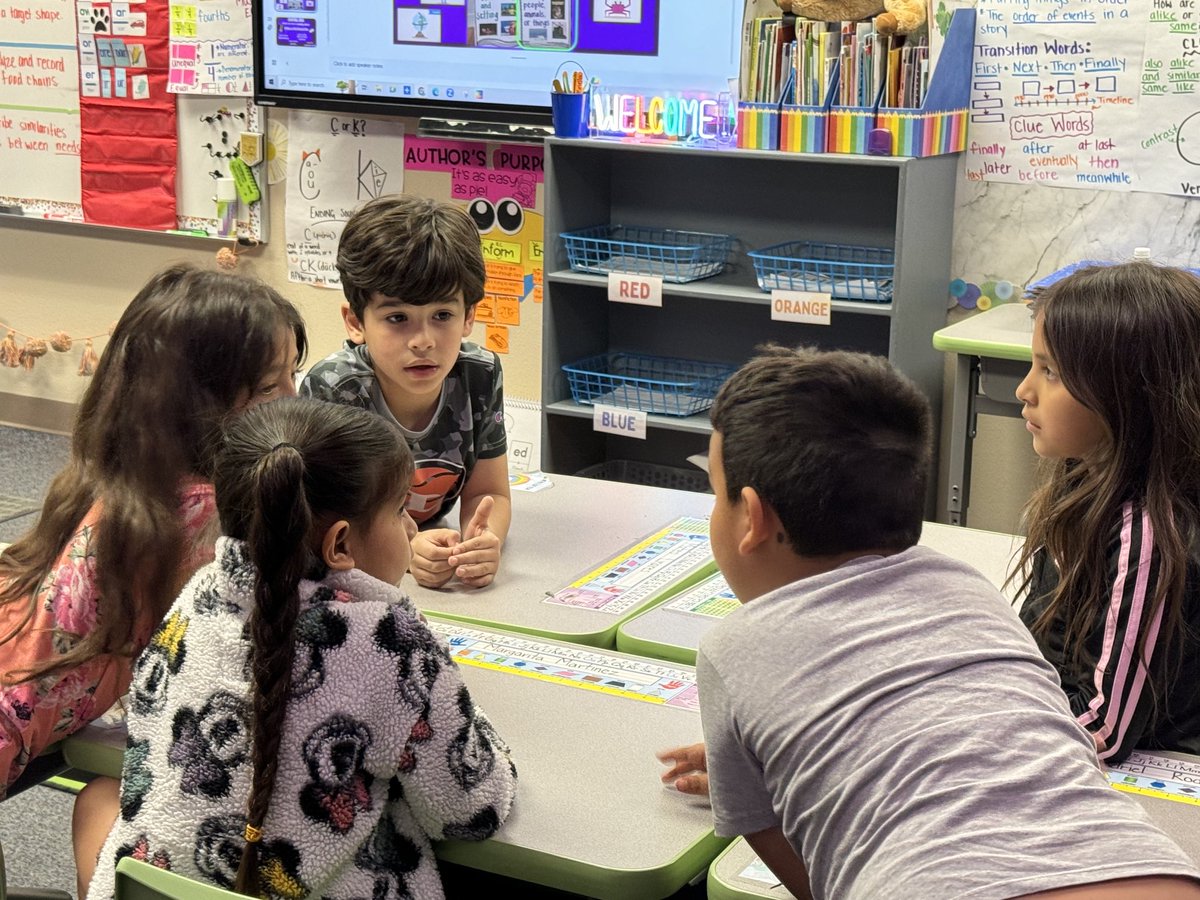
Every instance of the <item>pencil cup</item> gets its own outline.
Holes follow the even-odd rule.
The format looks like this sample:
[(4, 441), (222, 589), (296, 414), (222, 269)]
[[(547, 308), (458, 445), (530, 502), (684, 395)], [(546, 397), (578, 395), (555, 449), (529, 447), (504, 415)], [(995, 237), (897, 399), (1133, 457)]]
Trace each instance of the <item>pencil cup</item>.
[(551, 93), (553, 126), (555, 135), (559, 137), (570, 138), (588, 137), (589, 133), (589, 104), (590, 92), (585, 90), (580, 92), (563, 92), (555, 91)]

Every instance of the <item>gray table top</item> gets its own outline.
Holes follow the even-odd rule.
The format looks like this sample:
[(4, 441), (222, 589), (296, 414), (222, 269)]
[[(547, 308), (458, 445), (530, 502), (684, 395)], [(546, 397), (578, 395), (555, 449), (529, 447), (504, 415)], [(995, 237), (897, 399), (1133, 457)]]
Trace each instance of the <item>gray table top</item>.
[[(618, 615), (598, 610), (544, 603), (546, 596), (565, 586), (588, 569), (612, 558), (634, 543), (682, 516), (708, 516), (714, 498), (707, 494), (561, 475), (550, 475), (554, 487), (534, 493), (513, 491), (513, 521), (503, 552), (499, 574), (490, 586), (473, 590), (454, 580), (442, 589), (423, 589), (407, 576), (403, 586), (419, 609), (463, 621), (605, 647), (614, 647), (617, 625), (637, 609)], [(446, 524), (457, 527), (457, 510), (448, 515)]]
[[(673, 608), (668, 602), (653, 606), (629, 618), (618, 626), (616, 644), (618, 649), (689, 664), (693, 664), (701, 636), (721, 619), (716, 617)], [(974, 566), (1002, 591), (1013, 556), (1021, 547), (1022, 539), (1018, 536), (929, 522), (925, 522), (919, 543)], [(1012, 597), (1012, 589), (1007, 589), (1006, 595)]]
[[(728, 841), (714, 837), (708, 799), (686, 796), (662, 785), (656, 750), (702, 741), (701, 718), (695, 701), (694, 670), (591, 647), (523, 634), (506, 633), (430, 616), (430, 627), (447, 640), (474, 699), (510, 747), (519, 776), (516, 801), (507, 821), (493, 838), (483, 842), (446, 841), (437, 846), (438, 857), (463, 865), (598, 898), (633, 900), (666, 897), (702, 875)], [(125, 739), (124, 721), (91, 724), (63, 743), (69, 764), (88, 771), (119, 776)]]
[[(596, 897), (630, 898), (667, 896), (702, 874), (726, 842), (712, 835), (711, 810), (706, 799), (693, 798), (661, 785), (656, 750), (702, 740), (698, 707), (678, 707), (608, 687), (617, 677), (645, 683), (659, 671), (682, 682), (695, 682), (692, 668), (663, 664), (613, 652), (529, 635), (501, 632), (434, 618), (431, 627), (452, 640), (451, 648), (473, 697), (511, 748), (519, 776), (517, 799), (508, 820), (493, 838), (481, 844), (449, 842), (438, 846), (439, 857), (474, 867)], [(559, 652), (567, 662), (547, 666), (547, 672), (513, 671), (511, 659), (522, 657), (521, 644), (534, 647), (543, 661)], [(503, 664), (489, 663), (486, 651), (473, 660), (456, 646), (455, 634), (498, 643)], [(603, 679), (573, 681), (553, 674), (565, 665), (586, 672), (609, 670)]]

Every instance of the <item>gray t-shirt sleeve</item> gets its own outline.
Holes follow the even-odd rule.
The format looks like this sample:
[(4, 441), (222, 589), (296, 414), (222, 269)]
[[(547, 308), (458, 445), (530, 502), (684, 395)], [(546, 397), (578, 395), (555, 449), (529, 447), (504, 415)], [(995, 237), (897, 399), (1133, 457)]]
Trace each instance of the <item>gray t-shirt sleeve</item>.
[(507, 445), (503, 400), (503, 373), (498, 357), (496, 357), (489, 386), (486, 396), (482, 397), (482, 408), (478, 426), (475, 431), (475, 442), (476, 458), (481, 459), (495, 458), (506, 453)]
[(729, 837), (754, 833), (779, 824), (780, 820), (773, 808), (761, 766), (738, 736), (738, 730), (724, 680), (701, 649), (697, 657), (697, 681), (700, 695), (701, 711), (715, 832), (718, 836)]

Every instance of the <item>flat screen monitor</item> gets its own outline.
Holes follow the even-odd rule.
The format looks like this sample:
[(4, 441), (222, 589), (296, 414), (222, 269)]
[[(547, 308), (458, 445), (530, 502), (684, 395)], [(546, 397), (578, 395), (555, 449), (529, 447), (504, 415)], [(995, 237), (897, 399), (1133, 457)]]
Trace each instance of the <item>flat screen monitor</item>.
[(633, 91), (726, 91), (738, 72), (742, 0), (253, 0), (256, 55), (255, 98), (261, 105), (524, 124), (549, 124), (551, 83), (557, 78), (573, 79), (578, 70), (586, 82)]

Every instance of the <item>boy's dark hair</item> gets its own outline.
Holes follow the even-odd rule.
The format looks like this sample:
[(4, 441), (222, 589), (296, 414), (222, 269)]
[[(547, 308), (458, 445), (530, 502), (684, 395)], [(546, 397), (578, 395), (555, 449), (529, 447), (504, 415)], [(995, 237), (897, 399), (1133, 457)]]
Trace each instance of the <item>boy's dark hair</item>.
[(718, 393), (711, 415), (714, 429), (722, 435), (723, 472), (729, 501), (737, 503), (743, 486), (751, 486), (778, 515), (794, 551), (801, 556), (826, 556), (867, 549), (903, 550), (915, 544), (921, 533), (926, 487), (931, 461), (931, 412), (926, 398), (910, 379), (898, 372), (886, 359), (866, 354), (769, 345), (731, 377)]
[[(228, 425), (213, 480), (223, 533), (247, 543), (249, 555), (257, 570), (254, 608), (249, 618), (253, 726), (251, 730), (253, 772), (247, 814), (248, 825), (261, 829), (270, 806), (291, 681), (299, 608), (298, 583), (318, 570), (318, 544), (323, 530), (342, 517), (365, 530), (383, 504), (392, 503), (399, 509), (413, 477), (413, 460), (400, 431), (381, 417), (361, 409), (306, 399), (285, 399), (254, 407)], [(259, 897), (259, 842), (246, 842), (237, 877), (236, 891)]]
[(404, 194), (381, 196), (367, 203), (350, 217), (339, 241), (337, 263), (343, 290), (354, 315), (361, 320), (374, 292), (419, 306), (443, 301), (461, 289), (467, 311), (483, 298), (485, 272), (479, 233), (468, 213), (453, 204)]

